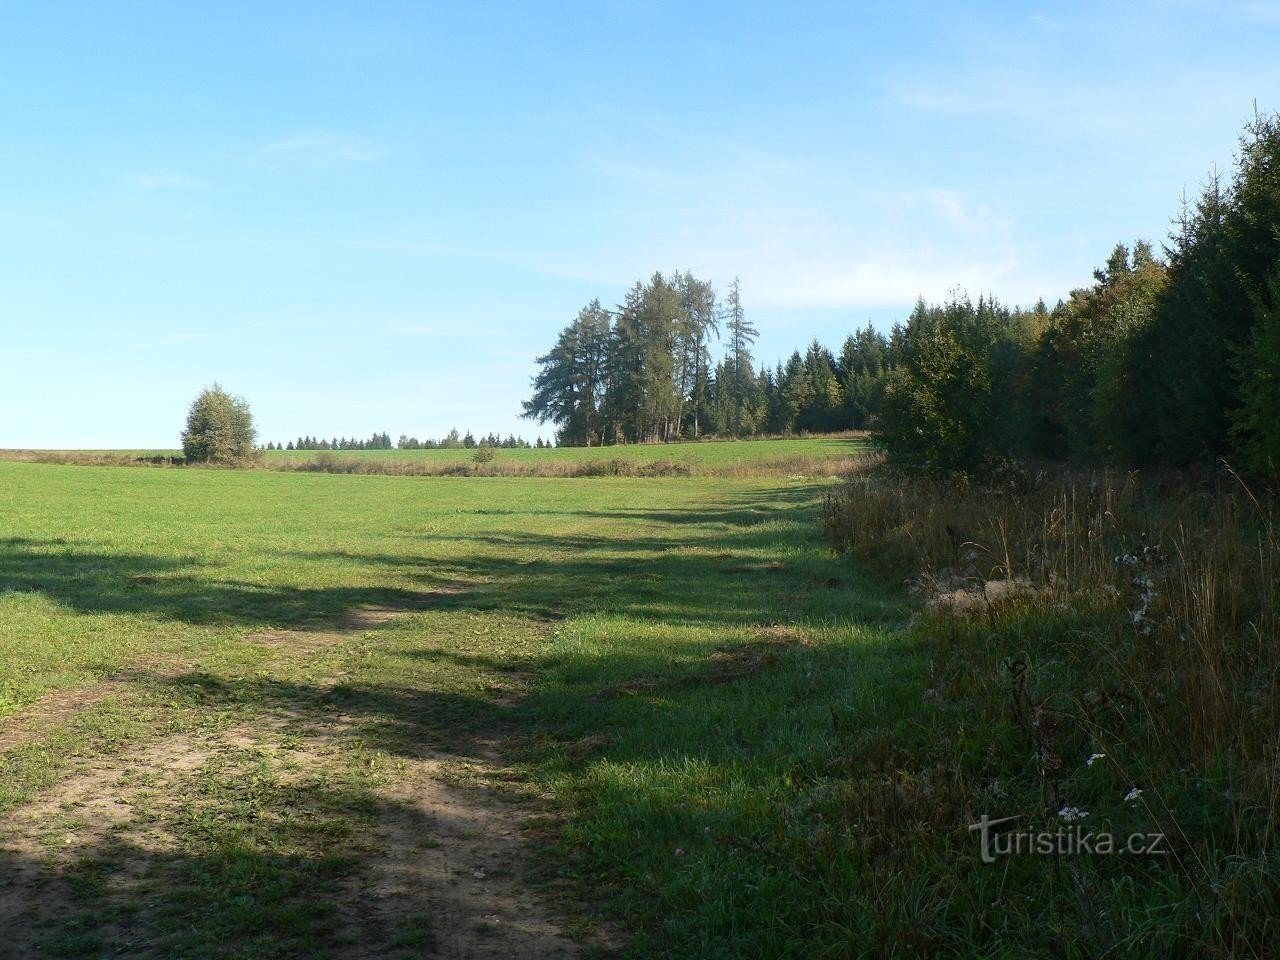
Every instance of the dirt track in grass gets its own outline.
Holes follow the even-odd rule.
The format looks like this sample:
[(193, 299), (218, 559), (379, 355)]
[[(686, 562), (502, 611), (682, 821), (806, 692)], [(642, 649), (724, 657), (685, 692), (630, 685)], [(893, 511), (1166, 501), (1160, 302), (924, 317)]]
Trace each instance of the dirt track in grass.
[[(54, 956), (162, 957), (201, 946), (183, 940), (184, 910), (241, 924), (264, 924), (263, 956), (398, 957), (575, 957), (579, 946), (561, 933), (556, 914), (526, 881), (528, 824), (540, 811), (502, 786), (511, 777), (498, 743), (480, 733), (456, 755), (429, 745), (449, 738), (423, 736), (417, 754), (391, 762), (363, 756), (348, 713), (319, 717), (304, 703), (258, 713), (226, 727), (177, 732), (79, 760), (46, 791), (0, 818), (0, 956), (17, 959)], [(253, 634), (281, 657), (307, 658), (371, 632), (407, 611), (405, 607), (371, 605), (354, 609), (337, 624)], [(99, 686), (55, 694), (1, 723), (0, 751), (37, 740), (42, 729), (113, 696), (134, 696), (127, 678), (110, 678)], [(248, 875), (241, 888), (261, 890), (262, 904), (235, 904), (223, 900), (218, 878)], [(181, 680), (184, 664), (170, 662), (150, 677)], [(455, 591), (425, 596), (415, 610)], [(168, 894), (184, 889), (182, 907)], [(340, 680), (334, 676), (317, 684), (333, 688)], [(220, 956), (216, 939), (206, 948)]]

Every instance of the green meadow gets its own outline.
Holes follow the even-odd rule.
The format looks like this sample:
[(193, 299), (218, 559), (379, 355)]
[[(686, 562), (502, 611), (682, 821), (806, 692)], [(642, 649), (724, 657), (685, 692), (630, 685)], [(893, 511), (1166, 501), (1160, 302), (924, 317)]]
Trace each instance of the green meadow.
[[(494, 455), (498, 459), (522, 463), (554, 461), (578, 462), (619, 458), (636, 462), (667, 460), (678, 463), (714, 467), (749, 465), (769, 460), (803, 456), (819, 458), (846, 455), (862, 448), (863, 441), (825, 437), (803, 438), (784, 438), (751, 441), (719, 440), (683, 442), (659, 445), (645, 444), (624, 444), (605, 447), (515, 448), (497, 448)], [(453, 448), (448, 449), (333, 451), (335, 456), (355, 456), (375, 459), (436, 461), (446, 463), (466, 462), (474, 457), (475, 449)], [(294, 461), (314, 457), (315, 451), (284, 451), (268, 452), (268, 460)]]
[[(1068, 513), (1058, 488), (1014, 500), (988, 490), (905, 482), (864, 457), (849, 483), (823, 476), (848, 459), (853, 441), (793, 441), (788, 457), (818, 466), (807, 475), (778, 470), (771, 441), (719, 445), (750, 469), (653, 476), (430, 476), (0, 462), (0, 925), (6, 957), (888, 957), (1264, 956), (1279, 896), (1267, 842), (1272, 776), (1251, 732), (1270, 700), (1206, 698), (1206, 685), (1262, 691), (1268, 681), (1259, 657), (1214, 658), (1175, 638), (1208, 603), (1201, 582), (1223, 598), (1217, 631), (1247, 639), (1272, 628), (1275, 540), (1244, 494), (1174, 502), (1141, 485), (1100, 483)], [(1055, 831), (1086, 817), (1088, 829), (1163, 837), (1154, 856), (1006, 856), (985, 865), (970, 825), (985, 814)], [(1003, 556), (1052, 565), (1046, 588), (984, 580), (981, 563), (1003, 541)], [(1134, 563), (1159, 578), (1157, 626), (1134, 635)], [(1181, 565), (1140, 546), (1148, 532), (1175, 547)], [(1177, 671), (1201, 685), (1169, 683), (1172, 656), (1194, 660)], [(952, 569), (979, 569), (957, 589)]]
[[(35, 893), (7, 902), (0, 924), (21, 932), (23, 956), (131, 955), (249, 957), (343, 954), (355, 936), (378, 956), (426, 956), (478, 937), (523, 955), (611, 954), (703, 956), (808, 956), (815, 943), (846, 950), (853, 916), (851, 862), (827, 861), (832, 840), (809, 813), (848, 747), (831, 717), (880, 728), (890, 703), (920, 685), (919, 663), (899, 649), (893, 629), (906, 614), (900, 598), (834, 557), (822, 540), (819, 503), (828, 483), (786, 478), (432, 478), (0, 463), (0, 723), (3, 866)], [(490, 853), (501, 862), (421, 882), (506, 884), (507, 901), (460, 930), (439, 895), (378, 886), (405, 853), (445, 841), (459, 862), (485, 828), (449, 835), (447, 812), (460, 804), (495, 829), (518, 824), (518, 848)], [(394, 907), (395, 921), (359, 927), (369, 889)], [(516, 930), (517, 918), (542, 911), (555, 935)], [(424, 810), (418, 800), (429, 780), (457, 793)], [(766, 444), (720, 445), (724, 456), (755, 456)]]
[[(552, 471), (571, 465), (614, 462), (643, 467), (656, 465), (684, 467), (690, 472), (777, 473), (790, 466), (815, 467), (844, 460), (866, 450), (869, 443), (864, 435), (841, 437), (786, 437), (750, 441), (728, 440), (689, 441), (665, 444), (626, 444), (601, 447), (494, 448), (487, 468), (498, 471), (508, 468), (525, 472)], [(477, 448), (455, 448), (364, 450), (275, 450), (262, 452), (261, 465), (269, 469), (296, 469), (328, 457), (343, 463), (368, 465), (375, 470), (382, 464), (392, 470), (396, 465), (419, 466), (428, 469), (474, 464)], [(182, 458), (181, 449), (137, 449), (129, 450), (49, 450), (0, 452), (0, 458), (92, 463), (95, 459), (119, 462), (133, 459)]]

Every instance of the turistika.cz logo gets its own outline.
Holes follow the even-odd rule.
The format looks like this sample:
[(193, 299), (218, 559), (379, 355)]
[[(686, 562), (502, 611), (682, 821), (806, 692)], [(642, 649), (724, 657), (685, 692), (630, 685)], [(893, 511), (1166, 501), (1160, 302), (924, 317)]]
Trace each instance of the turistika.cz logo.
[(1133, 855), (1162, 856), (1166, 854), (1164, 833), (1136, 833), (1121, 837), (1106, 831), (1087, 830), (1079, 825), (1059, 827), (1055, 830), (1030, 831), (998, 828), (1018, 820), (1018, 816), (993, 819), (984, 813), (978, 822), (968, 826), (970, 832), (979, 832), (982, 863), (995, 863), (998, 856), (1027, 855)]

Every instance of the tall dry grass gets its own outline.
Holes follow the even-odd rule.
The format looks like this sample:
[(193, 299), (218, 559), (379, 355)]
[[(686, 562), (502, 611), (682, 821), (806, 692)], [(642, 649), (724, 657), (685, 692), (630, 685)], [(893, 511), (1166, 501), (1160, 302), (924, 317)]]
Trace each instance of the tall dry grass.
[[(603, 456), (582, 461), (549, 457), (545, 459), (504, 459), (499, 451), (461, 461), (439, 460), (433, 457), (413, 458), (366, 457), (322, 451), (304, 459), (274, 459), (258, 455), (245, 461), (221, 467), (256, 468), (274, 471), (364, 475), (431, 477), (524, 477), (553, 478), (630, 477), (784, 477), (825, 479), (850, 475), (868, 462), (866, 454), (824, 456), (803, 454), (766, 456), (709, 464), (696, 459), (678, 460), (664, 456), (648, 460)], [(183, 466), (206, 468), (208, 464), (192, 464), (180, 457), (66, 451), (0, 450), (0, 460), (87, 466)]]
[[(1050, 471), (993, 487), (903, 476), (879, 470), (857, 476), (825, 498), (824, 519), (830, 540), (920, 594), (921, 604), (909, 634), (930, 651), (936, 676), (928, 691), (931, 705), (966, 733), (947, 761), (955, 766), (972, 814), (991, 808), (1050, 824), (1075, 810), (1090, 810), (1091, 824), (1140, 824), (1169, 837), (1168, 873), (1130, 863), (1104, 872), (1109, 891), (1058, 890), (1093, 930), (1103, 929), (1131, 905), (1150, 935), (1197, 956), (1264, 956), (1279, 943), (1280, 863), (1273, 840), (1280, 810), (1280, 559), (1275, 496), (1252, 488), (1225, 466), (1195, 474)], [(1047, 871), (1041, 881), (1050, 888), (1058, 881)], [(1168, 883), (1168, 889), (1155, 896), (1150, 885)]]
[(366, 458), (321, 452), (308, 459), (268, 461), (267, 468), (280, 471), (372, 475), (439, 477), (531, 477), (554, 478), (627, 477), (740, 477), (779, 476), (827, 478), (847, 475), (861, 464), (863, 458), (856, 456), (827, 457), (804, 455), (775, 456), (724, 464), (706, 464), (696, 460), (680, 461), (669, 458), (642, 460), (618, 457), (583, 460), (546, 459), (532, 460), (504, 460), (500, 454), (491, 460), (441, 461), (433, 459)]

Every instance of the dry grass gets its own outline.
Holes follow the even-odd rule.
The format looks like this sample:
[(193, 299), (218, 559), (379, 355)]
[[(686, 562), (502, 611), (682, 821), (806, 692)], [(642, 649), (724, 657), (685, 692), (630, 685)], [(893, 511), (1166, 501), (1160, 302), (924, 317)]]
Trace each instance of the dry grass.
[[(1265, 904), (1274, 903), (1280, 872), (1271, 844), (1280, 803), (1280, 561), (1274, 497), (1251, 489), (1227, 468), (1195, 474), (1049, 472), (1000, 486), (967, 485), (874, 472), (858, 477), (825, 499), (825, 522), (830, 541), (908, 583), (925, 601), (911, 634), (934, 652), (934, 681), (925, 694), (963, 729), (1011, 729), (1021, 747), (1002, 755), (989, 738), (983, 757), (971, 742), (951, 755), (970, 809), (1050, 820), (1066, 806), (1091, 810), (1092, 824), (1130, 822), (1138, 814), (1169, 837), (1172, 858), (1160, 916), (1150, 914), (1150, 875), (1119, 868), (1110, 892), (1060, 891), (1095, 930), (1104, 928), (1131, 907), (1166, 944), (1194, 945), (1198, 955), (1261, 956), (1277, 934)], [(1011, 797), (1022, 797), (1023, 808), (1008, 810)]]
[(663, 458), (640, 460), (619, 457), (584, 460), (504, 460), (499, 456), (487, 461), (458, 461), (373, 459), (322, 452), (306, 460), (269, 462), (268, 469), (287, 471), (404, 476), (515, 477), (570, 478), (597, 477), (680, 477), (695, 476), (744, 478), (762, 476), (831, 477), (848, 475), (861, 467), (867, 457), (861, 455), (819, 456), (801, 454), (760, 458), (742, 462), (711, 464)]
[[(0, 460), (87, 466), (117, 466), (255, 468), (275, 471), (362, 475), (436, 477), (524, 477), (549, 478), (620, 477), (717, 477), (721, 478), (786, 477), (798, 479), (842, 477), (861, 469), (872, 455), (860, 451), (832, 453), (812, 444), (813, 452), (779, 452), (776, 446), (761, 441), (780, 438), (760, 438), (733, 442), (738, 454), (727, 459), (722, 449), (704, 459), (698, 442), (683, 443), (668, 447), (660, 444), (625, 447), (625, 457), (604, 447), (598, 454), (574, 448), (565, 457), (548, 450), (546, 457), (529, 457), (529, 451), (516, 451), (519, 456), (507, 456), (507, 451), (484, 447), (469, 452), (465, 459), (431, 455), (454, 451), (424, 451), (422, 456), (377, 456), (368, 454), (319, 451), (303, 456), (278, 457), (260, 454), (247, 461), (228, 465), (191, 464), (182, 457), (143, 451), (118, 451), (0, 450)], [(866, 440), (865, 431), (826, 435), (821, 440)]]
[(173, 466), (185, 464), (185, 458), (156, 455), (152, 456), (142, 456), (125, 452), (118, 453), (106, 452), (34, 450), (0, 450), (0, 460), (67, 465), (90, 466)]

